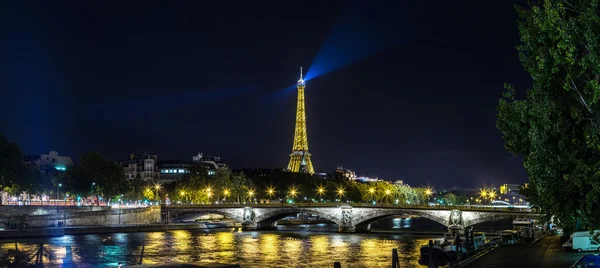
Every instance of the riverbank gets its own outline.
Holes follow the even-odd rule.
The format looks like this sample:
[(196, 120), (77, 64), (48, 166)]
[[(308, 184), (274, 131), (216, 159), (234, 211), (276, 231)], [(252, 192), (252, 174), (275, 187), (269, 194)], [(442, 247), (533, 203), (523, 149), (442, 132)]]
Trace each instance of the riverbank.
[(588, 254), (593, 254), (593, 252), (581, 253), (566, 251), (562, 249), (559, 236), (546, 236), (535, 243), (507, 245), (498, 248), (484, 256), (464, 266), (466, 268), (488, 267), (493, 268), (498, 267), (540, 267), (555, 268), (569, 267), (575, 263), (581, 256)]

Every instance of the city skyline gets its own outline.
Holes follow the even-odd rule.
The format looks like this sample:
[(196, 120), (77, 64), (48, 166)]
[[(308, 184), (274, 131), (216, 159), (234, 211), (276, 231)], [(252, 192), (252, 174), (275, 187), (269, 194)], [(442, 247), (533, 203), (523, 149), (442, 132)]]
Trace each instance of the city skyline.
[[(311, 5), (273, 4), (269, 12), (260, 10), (269, 5), (250, 6), (243, 12), (234, 12), (222, 20), (207, 14), (202, 18), (193, 11), (226, 8), (217, 4), (205, 5), (189, 2), (169, 7), (172, 14), (150, 5), (141, 10), (134, 4), (117, 9), (109, 6), (44, 4), (29, 10), (17, 3), (4, 4), (2, 17), (26, 34), (16, 35), (2, 28), (11, 41), (1, 45), (6, 59), (2, 73), (8, 98), (15, 100), (0, 108), (7, 116), (0, 118), (0, 132), (19, 144), (26, 154), (54, 150), (75, 158), (87, 151), (97, 151), (116, 161), (132, 152), (161, 152), (165, 159), (178, 159), (198, 150), (221, 156), (234, 168), (286, 167), (295, 109), (295, 82), (298, 66), (307, 66), (307, 125), (317, 172), (330, 172), (339, 164), (363, 174), (418, 184), (470, 186), (525, 182), (526, 176), (519, 159), (514, 159), (504, 150), (501, 134), (495, 127), (496, 104), (505, 81), (527, 85), (529, 80), (521, 69), (515, 48), (518, 39), (512, 3), (493, 3), (501, 15), (483, 14), (471, 3), (443, 4), (431, 8), (430, 13), (418, 12), (425, 4), (391, 4), (385, 8), (355, 2), (322, 4), (318, 11)], [(90, 13), (86, 19), (74, 15), (82, 8)], [(293, 12), (302, 13), (306, 20), (292, 19)], [(259, 27), (236, 29), (247, 22)], [(364, 23), (347, 23), (348, 16)], [(371, 11), (368, 16), (358, 14), (365, 8)], [(373, 42), (361, 41), (368, 36)], [(472, 32), (482, 33), (474, 38)]]

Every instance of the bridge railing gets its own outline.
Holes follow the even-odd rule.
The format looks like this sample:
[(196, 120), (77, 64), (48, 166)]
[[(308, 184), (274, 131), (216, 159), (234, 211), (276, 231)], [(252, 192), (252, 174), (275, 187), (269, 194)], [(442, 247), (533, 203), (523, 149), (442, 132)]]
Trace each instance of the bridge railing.
[(225, 204), (182, 204), (162, 205), (166, 208), (231, 208), (250, 207), (257, 208), (266, 207), (264, 208), (273, 207), (338, 207), (343, 206), (379, 208), (397, 208), (416, 209), (439, 210), (448, 210), (457, 209), (463, 211), (479, 211), (526, 212), (530, 213), (535, 211), (529, 208), (501, 207), (474, 205), (440, 205), (418, 204), (382, 204), (360, 203), (331, 203), (326, 203), (263, 203), (261, 204), (257, 203), (235, 204), (237, 203)]

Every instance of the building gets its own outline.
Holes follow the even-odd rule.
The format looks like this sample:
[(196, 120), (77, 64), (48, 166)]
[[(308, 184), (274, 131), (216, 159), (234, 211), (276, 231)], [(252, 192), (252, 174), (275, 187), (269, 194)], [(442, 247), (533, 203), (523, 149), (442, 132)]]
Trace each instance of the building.
[(197, 155), (192, 157), (193, 162), (197, 163), (205, 167), (209, 170), (211, 170), (215, 171), (225, 166), (225, 164), (221, 162), (220, 157), (213, 157), (199, 153)]
[(343, 168), (342, 166), (338, 166), (335, 171), (335, 175), (343, 177), (349, 180), (353, 181), (357, 179), (355, 172), (348, 169)]
[(24, 157), (25, 162), (31, 165), (33, 165), (40, 169), (40, 171), (46, 172), (55, 171), (65, 171), (71, 168), (75, 165), (74, 164), (70, 156), (61, 156), (55, 151), (51, 151), (45, 154), (32, 154)]
[(517, 184), (504, 184), (500, 186), (500, 194), (505, 195), (507, 195), (511, 193), (518, 193), (521, 187), (521, 185)]
[(203, 167), (207, 171), (207, 175), (211, 176), (216, 175), (217, 170), (226, 166), (225, 164), (220, 161), (220, 157), (213, 157), (199, 153), (197, 155), (192, 157), (192, 161), (187, 160), (174, 160), (160, 161), (158, 165), (159, 182), (164, 183), (168, 183), (184, 179), (189, 172), (192, 167), (199, 166)]
[(139, 177), (146, 181), (155, 181), (159, 179), (158, 166), (158, 158), (157, 154), (144, 153), (142, 154), (130, 154), (129, 159), (120, 162), (121, 166), (123, 167), (126, 178), (133, 179)]
[(159, 169), (159, 183), (168, 183), (181, 180), (190, 172), (190, 168), (198, 164), (192, 161), (170, 160), (165, 161), (160, 161), (158, 169)]

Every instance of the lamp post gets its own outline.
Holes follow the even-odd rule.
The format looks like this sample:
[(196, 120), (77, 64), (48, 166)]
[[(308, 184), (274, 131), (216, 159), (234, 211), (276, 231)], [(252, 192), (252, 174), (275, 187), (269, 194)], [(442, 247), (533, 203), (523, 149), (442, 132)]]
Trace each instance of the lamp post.
[(226, 200), (230, 194), (230, 192), (227, 188), (225, 189), (224, 189), (223, 193), (225, 197), (224, 200), (225, 202)]
[(183, 202), (183, 198), (185, 197), (185, 191), (181, 190), (180, 192), (180, 196)]
[(340, 200), (340, 202), (344, 202), (343, 201), (342, 199), (345, 194), (344, 188), (343, 187), (339, 187), (338, 189), (337, 187), (337, 195), (339, 196)]
[(210, 200), (212, 196), (212, 189), (211, 187), (207, 187), (206, 190), (207, 195), (208, 199), (208, 203), (210, 204), (211, 202)]
[(94, 181), (91, 186), (91, 196), (93, 200), (94, 192), (94, 187), (96, 184)]
[(275, 188), (271, 187), (270, 186), (267, 190), (267, 195), (268, 195), (270, 199), (272, 199), (274, 194), (275, 194)]
[(253, 201), (254, 192), (253, 190), (249, 190), (248, 193), (248, 197), (250, 198), (250, 202), (252, 205)]
[(372, 186), (369, 190), (369, 193), (371, 197), (372, 201), (375, 201), (376, 203), (375, 196), (375, 190)]
[(57, 189), (57, 198), (55, 199), (59, 200), (60, 198), (60, 188), (62, 187), (62, 183), (59, 183)]
[(385, 194), (389, 200), (389, 196), (391, 195), (391, 190), (387, 189), (385, 190)]
[(322, 199), (322, 197), (325, 192), (325, 191), (324, 187), (320, 186), (317, 190), (318, 194), (320, 198), (321, 201)]
[(159, 190), (161, 187), (162, 186), (158, 183), (157, 182), (154, 186), (154, 187), (156, 191), (156, 199), (157, 197), (160, 203)]
[(299, 193), (295, 187), (291, 187), (289, 190), (289, 195), (291, 198), (292, 204), (294, 201), (294, 199), (298, 194)]

